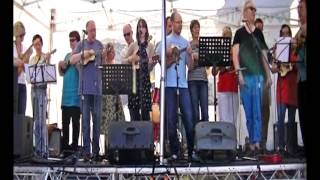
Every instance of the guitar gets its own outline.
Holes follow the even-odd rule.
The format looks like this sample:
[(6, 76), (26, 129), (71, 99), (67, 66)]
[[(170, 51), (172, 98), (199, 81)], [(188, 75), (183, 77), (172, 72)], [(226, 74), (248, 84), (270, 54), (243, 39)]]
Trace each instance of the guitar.
[(292, 63), (281, 63), (279, 66), (279, 72), (281, 77), (285, 77), (287, 74), (289, 72), (293, 70), (293, 66)]
[(173, 45), (172, 48), (173, 48), (172, 51), (172, 56), (170, 57), (167, 56), (166, 64), (166, 68), (169, 68), (172, 64), (177, 63), (179, 62), (180, 58), (180, 54), (188, 49), (187, 48), (187, 47), (181, 49), (177, 46)]
[(83, 65), (86, 65), (90, 62), (94, 61), (96, 57), (98, 54), (102, 54), (103, 50), (103, 49), (96, 51), (95, 51), (92, 49), (88, 50), (84, 50), (84, 54), (86, 52), (88, 52), (90, 53), (90, 56), (86, 57), (84, 57), (83, 61)]
[(45, 60), (47, 64), (48, 62), (47, 61), (49, 56), (55, 53), (56, 51), (56, 49), (54, 49), (49, 52), (45, 54)]
[[(33, 45), (32, 43), (25, 52), (26, 53), (20, 54), (19, 53), (19, 57), (24, 63), (28, 63), (27, 60), (29, 60), (25, 58), (28, 58), (26, 56), (28, 52), (32, 49)], [(25, 71), (23, 63), (22, 65), (17, 67), (17, 71), (20, 76), (20, 72), (21, 73)]]

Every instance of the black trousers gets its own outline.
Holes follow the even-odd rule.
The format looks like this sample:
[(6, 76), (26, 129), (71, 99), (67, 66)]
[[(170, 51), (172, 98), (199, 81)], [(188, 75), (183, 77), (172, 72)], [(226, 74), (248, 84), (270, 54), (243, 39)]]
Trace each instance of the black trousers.
[(62, 109), (62, 130), (63, 134), (62, 143), (63, 149), (65, 149), (68, 147), (69, 141), (69, 128), (70, 120), (72, 117), (72, 131), (73, 129), (72, 138), (72, 146), (73, 148), (77, 147), (78, 143), (79, 136), (80, 120), (80, 107), (69, 107), (63, 106)]

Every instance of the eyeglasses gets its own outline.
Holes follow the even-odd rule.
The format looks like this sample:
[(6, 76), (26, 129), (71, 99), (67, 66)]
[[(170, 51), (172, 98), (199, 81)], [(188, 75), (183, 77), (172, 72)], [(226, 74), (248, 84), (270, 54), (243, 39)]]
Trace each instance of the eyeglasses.
[(129, 32), (122, 35), (125, 36), (123, 37), (130, 36), (131, 33)]
[(252, 10), (250, 11), (255, 11), (256, 13), (256, 8), (252, 6), (246, 8)]
[(69, 39), (70, 42), (72, 42), (76, 41), (76, 39)]

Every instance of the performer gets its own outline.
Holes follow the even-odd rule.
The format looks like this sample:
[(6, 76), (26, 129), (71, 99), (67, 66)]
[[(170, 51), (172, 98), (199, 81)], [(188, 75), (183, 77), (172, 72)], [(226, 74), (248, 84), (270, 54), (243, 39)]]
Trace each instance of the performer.
[[(260, 152), (261, 132), (261, 122), (262, 124), (261, 109), (263, 88), (265, 87), (269, 88), (272, 83), (268, 64), (265, 59), (267, 47), (262, 32), (253, 25), (255, 19), (256, 9), (252, 1), (250, 0), (244, 2), (243, 13), (244, 20), (246, 24), (237, 30), (233, 42), (233, 61), (236, 72), (238, 75), (240, 87), (240, 93), (245, 112), (249, 136), (250, 150), (248, 156), (254, 155), (255, 150)], [(246, 68), (246, 71), (239, 71), (240, 68)], [(264, 81), (264, 76), (267, 79)], [(260, 50), (261, 47), (262, 53)]]
[[(200, 24), (198, 20), (192, 20), (190, 24), (190, 31), (192, 35), (192, 40), (189, 42), (192, 49), (192, 54), (194, 61), (194, 65), (188, 71), (188, 87), (192, 103), (194, 118), (193, 116), (194, 122), (195, 123), (196, 123), (200, 121), (208, 121), (209, 117), (208, 116), (208, 81), (206, 69), (204, 66), (200, 66), (198, 65), (199, 55), (199, 40)], [(199, 111), (199, 107), (200, 105), (201, 113), (201, 120), (200, 118)]]
[[(137, 22), (136, 42), (132, 43), (129, 47), (127, 54), (125, 55), (124, 62), (125, 63), (133, 64), (133, 70), (137, 77), (133, 81), (133, 89), (136, 88), (136, 92), (131, 93), (128, 97), (129, 105), (128, 105), (130, 113), (131, 121), (139, 121), (141, 120), (146, 121), (150, 120), (151, 102), (151, 85), (149, 72), (150, 72), (156, 62), (153, 61), (152, 58), (154, 51), (154, 45), (149, 41), (149, 35), (147, 23), (144, 19), (139, 19), (138, 24)], [(134, 88), (134, 84), (136, 85)]]
[[(270, 115), (270, 104), (271, 94), (270, 87), (266, 87), (263, 89), (262, 102), (262, 134), (261, 147), (263, 151), (266, 151), (266, 146), (268, 134), (268, 130)], [(261, 18), (257, 18), (254, 23), (255, 27), (261, 30), (262, 34), (263, 32), (264, 24), (262, 19)], [(265, 80), (267, 79), (266, 77)], [(268, 47), (267, 48), (268, 50)]]
[(28, 64), (29, 63), (29, 59), (33, 51), (32, 44), (27, 50), (26, 47), (21, 43), (23, 43), (25, 34), (25, 28), (22, 22), (19, 21), (14, 24), (14, 34), (15, 40), (13, 44), (13, 62), (15, 69), (17, 72), (18, 79), (17, 80), (17, 94), (14, 94), (14, 98), (17, 98), (17, 108), (16, 112), (19, 114), (25, 115), (26, 109), (27, 93), (26, 86), (25, 73), (24, 64)]
[[(217, 66), (212, 68), (212, 75), (215, 76), (219, 72), (217, 87), (218, 94), (219, 108), (219, 113), (220, 121), (228, 122), (232, 123), (236, 125), (239, 106), (238, 89), (236, 72), (234, 70), (233, 62), (230, 67), (219, 67)], [(232, 38), (232, 32), (230, 27), (226, 25), (223, 29), (222, 36), (224, 37), (228, 37)], [(232, 60), (232, 49), (231, 51), (231, 62)]]
[[(93, 160), (100, 160), (99, 152), (100, 150), (99, 144), (100, 132), (101, 108), (102, 92), (102, 75), (101, 70), (97, 67), (102, 64), (102, 57), (105, 52), (103, 52), (103, 46), (101, 42), (96, 39), (96, 26), (94, 21), (90, 19), (86, 24), (87, 39), (82, 40), (77, 44), (76, 48), (71, 57), (70, 63), (73, 64), (82, 63), (79, 74), (80, 76), (79, 91), (81, 99), (82, 117), (83, 145), (83, 149), (84, 161), (89, 161), (93, 156)], [(93, 137), (92, 142), (90, 136), (90, 117), (92, 114), (93, 133)], [(91, 141), (92, 143), (92, 155), (91, 152)]]
[[(272, 65), (272, 73), (278, 73), (277, 86), (277, 110), (278, 118), (277, 127), (278, 131), (279, 143), (277, 149), (281, 154), (286, 155), (293, 155), (297, 149), (297, 129), (294, 129), (295, 125), (295, 118), (297, 106), (297, 68), (295, 63), (297, 56), (296, 48), (296, 44), (294, 41), (291, 45), (291, 52), (289, 61), (290, 65), (278, 63), (277, 64), (277, 59), (274, 59)], [(280, 32), (280, 37), (292, 37), (291, 28), (286, 24), (282, 24)], [(284, 125), (286, 110), (288, 110), (287, 138), (287, 142), (285, 142)], [(283, 78), (280, 73), (285, 73), (284, 70), (289, 70)], [(290, 67), (291, 65), (292, 69), (286, 69)]]
[[(32, 102), (34, 122), (34, 126), (35, 148), (35, 157), (42, 159), (42, 158), (47, 159), (48, 157), (48, 132), (46, 124), (47, 97), (47, 92), (46, 94), (47, 87), (47, 83), (37, 83), (32, 85), (31, 94), (32, 98)], [(36, 53), (36, 55), (31, 58), (28, 65), (34, 65), (35, 69), (39, 65), (49, 62), (51, 56), (42, 52), (43, 41), (41, 36), (38, 34), (34, 35), (32, 40)]]
[(306, 53), (307, 49), (307, 1), (305, 0), (300, 0), (299, 3), (298, 8), (298, 12), (300, 24), (300, 28), (295, 37), (297, 41), (297, 51), (298, 55), (297, 59), (298, 75), (298, 102), (299, 118), (302, 138), (304, 145), (305, 149), (307, 147), (306, 145), (305, 130), (305, 126), (307, 118), (307, 112), (306, 108), (307, 108), (306, 96), (307, 90), (307, 75), (306, 71), (307, 67), (307, 57)]
[[(194, 126), (192, 106), (186, 78), (186, 66), (192, 69), (194, 61), (192, 55), (192, 51), (191, 47), (189, 43), (186, 39), (181, 36), (182, 24), (182, 19), (181, 15), (177, 12), (173, 12), (171, 16), (172, 29), (172, 33), (167, 37), (166, 63), (168, 64), (166, 74), (165, 95), (165, 115), (166, 123), (168, 123), (168, 127), (170, 144), (170, 149), (171, 155), (169, 159), (173, 161), (178, 159), (179, 149), (179, 143), (177, 137), (177, 122), (178, 116), (177, 112), (178, 106), (177, 108), (178, 99), (179, 97), (179, 104), (182, 114), (182, 119), (186, 133), (188, 150), (188, 159), (192, 160), (193, 155), (196, 155), (193, 153), (194, 139)], [(177, 90), (179, 93), (177, 96)]]
[[(107, 95), (103, 94), (102, 97), (102, 116), (100, 129), (101, 133), (105, 135), (105, 152), (108, 148), (107, 149), (108, 142), (108, 131), (107, 131), (111, 121), (124, 121), (125, 117), (123, 109), (121, 100), (119, 95)], [(115, 51), (113, 43), (107, 43), (105, 47), (106, 51), (106, 56), (103, 61), (103, 64), (115, 64)]]
[[(69, 33), (69, 37), (70, 47), (72, 51), (66, 54), (64, 60), (59, 62), (59, 72), (63, 77), (62, 102), (61, 100), (62, 118), (62, 130), (63, 134), (62, 143), (62, 150), (70, 150), (77, 151), (78, 147), (79, 132), (80, 124), (80, 98), (78, 93), (79, 83), (79, 73), (77, 68), (75, 64), (70, 64), (70, 58), (76, 47), (78, 42), (80, 41), (80, 36), (77, 31), (73, 31)], [(73, 144), (69, 145), (69, 126), (71, 117), (72, 119), (72, 143)]]

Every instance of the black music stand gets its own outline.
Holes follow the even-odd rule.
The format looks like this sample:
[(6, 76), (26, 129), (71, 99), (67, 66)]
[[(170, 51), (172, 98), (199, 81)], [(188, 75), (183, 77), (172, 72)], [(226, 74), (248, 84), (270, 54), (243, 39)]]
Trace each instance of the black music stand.
[[(230, 56), (231, 56), (230, 50), (231, 48), (231, 38), (229, 37), (200, 37), (199, 40), (199, 66), (213, 66), (214, 69), (217, 66), (222, 67), (231, 66)], [(214, 118), (216, 122), (216, 108), (217, 104), (216, 91), (216, 76), (214, 76)]]
[(102, 92), (103, 94), (116, 95), (127, 95), (131, 93), (132, 91), (132, 65), (130, 64), (110, 64), (106, 65), (102, 65)]

